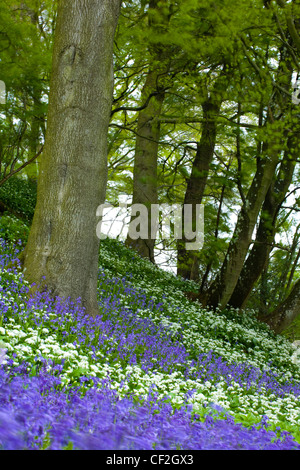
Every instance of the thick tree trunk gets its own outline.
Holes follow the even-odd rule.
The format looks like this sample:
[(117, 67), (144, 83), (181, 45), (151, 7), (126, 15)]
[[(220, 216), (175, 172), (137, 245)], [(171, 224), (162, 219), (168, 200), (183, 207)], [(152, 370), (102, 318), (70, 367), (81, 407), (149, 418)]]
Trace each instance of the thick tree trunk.
[[(133, 197), (132, 204), (141, 204), (147, 208), (148, 212), (148, 231), (147, 238), (132, 239), (129, 233), (126, 240), (126, 245), (136, 250), (140, 256), (147, 258), (154, 263), (154, 253), (155, 239), (151, 234), (151, 205), (158, 203), (157, 179), (157, 170), (158, 150), (160, 135), (160, 124), (157, 118), (160, 116), (165, 96), (165, 90), (163, 82), (163, 78), (168, 71), (169, 65), (169, 51), (167, 47), (158, 43), (150, 46), (149, 51), (152, 57), (152, 63), (154, 67), (149, 69), (143, 89), (142, 94), (142, 103), (147, 101), (151, 96), (148, 106), (139, 112), (135, 150), (133, 182)], [(149, 3), (149, 28), (153, 34), (158, 33), (167, 28), (170, 17), (170, 4), (169, 0), (157, 1), (159, 0), (151, 0)], [(137, 217), (132, 216), (131, 222)]]
[(45, 148), (42, 160), (38, 184), (37, 204), (28, 242), (24, 255), (24, 272), (27, 279), (48, 288), (53, 295), (75, 300), (80, 297), (83, 305), (88, 313), (94, 315), (98, 313), (97, 296), (97, 284), (99, 241), (96, 235), (96, 208), (105, 200), (107, 165), (107, 133), (111, 110), (113, 85), (113, 67), (112, 60), (114, 35), (122, 0), (65, 0), (59, 2), (54, 44), (53, 60), (48, 113), (48, 121)]

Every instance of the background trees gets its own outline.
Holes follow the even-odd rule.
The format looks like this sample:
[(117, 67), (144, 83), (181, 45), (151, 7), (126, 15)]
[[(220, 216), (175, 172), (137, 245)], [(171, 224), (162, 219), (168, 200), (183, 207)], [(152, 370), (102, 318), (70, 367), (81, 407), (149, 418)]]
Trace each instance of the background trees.
[[(28, 177), (36, 180), (38, 169), (36, 160), (39, 156), (45, 135), (45, 128), (52, 54), (52, 40), (55, 23), (56, 9), (56, 4), (49, 1), (43, 2), (30, 0), (18, 3), (11, 1), (1, 3), (0, 26), (0, 52), (1, 56), (0, 69), (1, 79), (5, 82), (7, 91), (6, 105), (1, 107), (0, 134), (0, 185), (5, 183), (8, 178), (23, 168)], [(28, 163), (32, 163), (29, 167)]]
[[(158, 203), (191, 204), (195, 212), (196, 204), (205, 205), (205, 244), (200, 252), (186, 251), (184, 240), (163, 240), (158, 230), (157, 239), (133, 240), (128, 237), (126, 243), (153, 262), (157, 262), (159, 250), (170, 254), (170, 266), (179, 276), (196, 281), (194, 296), (207, 306), (224, 308), (229, 305), (238, 308), (252, 307), (259, 311), (260, 318), (279, 332), (298, 315), (299, 241), (299, 105), (292, 101), (292, 91), (299, 72), (299, 25), (300, 11), (297, 2), (255, 0), (250, 5), (247, 1), (133, 0), (123, 3), (114, 42), (114, 64), (115, 86), (108, 133), (108, 149), (103, 161), (108, 158), (107, 201), (116, 204), (121, 194), (147, 206)], [(7, 104), (1, 113), (2, 176), (36, 156), (44, 140), (46, 126), (49, 67), (56, 17), (55, 4), (31, 0), (17, 8), (8, 2), (2, 10), (11, 23), (10, 36), (3, 23), (0, 44), (3, 54), (0, 69), (8, 90)], [(95, 188), (88, 201), (74, 202), (76, 207), (102, 203), (96, 180), (89, 177), (90, 188)], [(88, 156), (90, 145), (79, 132), (72, 145)], [(22, 174), (28, 178), (37, 178), (38, 165), (27, 165)], [(3, 63), (14, 63), (16, 80), (12, 80)], [(19, 51), (19, 33), (32, 39)], [(93, 114), (94, 124), (104, 136), (106, 127)], [(55, 169), (48, 167), (54, 182), (59, 185), (60, 175), (53, 177)], [(72, 218), (67, 202), (63, 209), (69, 214), (68, 227)], [(45, 149), (41, 159), (49, 160), (49, 151)], [(56, 186), (53, 192), (57, 198), (61, 191)], [(65, 239), (65, 252), (72, 241)], [(83, 226), (90, 223), (80, 215)], [(61, 234), (67, 230), (59, 221)], [(87, 55), (95, 54), (92, 44)], [(64, 93), (63, 88), (57, 87), (57, 93)], [(21, 57), (16, 66), (16, 52)], [(36, 240), (30, 242), (32, 247), (38, 245)], [(287, 316), (283, 313), (292, 310), (293, 314)], [(65, 285), (72, 282), (66, 278)]]

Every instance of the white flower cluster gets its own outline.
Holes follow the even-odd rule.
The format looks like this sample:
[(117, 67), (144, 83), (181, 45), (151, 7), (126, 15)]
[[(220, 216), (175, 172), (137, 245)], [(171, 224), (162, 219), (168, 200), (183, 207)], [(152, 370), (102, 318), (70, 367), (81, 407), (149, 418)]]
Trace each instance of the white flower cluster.
[[(71, 343), (62, 344), (55, 331), (45, 327), (23, 326), (12, 318), (0, 328), (0, 363), (1, 351), (6, 350), (4, 361), (14, 353), (18, 356), (14, 361), (14, 366), (25, 360), (34, 365), (34, 359), (42, 356), (59, 364), (63, 358), (65, 362), (61, 376), (63, 383), (67, 384), (80, 375), (102, 378), (110, 378), (111, 387), (116, 390), (120, 397), (130, 393), (143, 400), (153, 387), (160, 398), (168, 397), (173, 406), (180, 406), (188, 401), (197, 412), (212, 402), (221, 406), (235, 416), (243, 417), (251, 414), (256, 417), (267, 415), (275, 423), (282, 419), (296, 426), (300, 426), (300, 399), (291, 393), (280, 399), (263, 388), (260, 394), (250, 391), (235, 382), (233, 377), (229, 386), (222, 376), (216, 378), (216, 383), (197, 379), (186, 379), (181, 370), (170, 373), (154, 370), (147, 373), (138, 365), (127, 365), (123, 367), (117, 359), (105, 356), (100, 348), (94, 352), (88, 350), (83, 345), (78, 347)], [(260, 329), (252, 319), (242, 318), (240, 322), (229, 319), (223, 315), (202, 309), (200, 305), (187, 300), (181, 290), (174, 287), (171, 282), (174, 278), (173, 274), (163, 273), (160, 282), (157, 277), (157, 269), (143, 262), (149, 272), (153, 273), (153, 282), (149, 283), (149, 277), (141, 278), (141, 269), (125, 263), (120, 271), (125, 270), (137, 269), (138, 283), (133, 279), (133, 287), (141, 289), (147, 298), (163, 304), (162, 311), (143, 309), (138, 310), (138, 316), (148, 319), (172, 332), (176, 340), (182, 332), (182, 343), (191, 357), (197, 358), (199, 354), (213, 351), (230, 363), (238, 363), (245, 362), (263, 370), (271, 368), (267, 364), (270, 359), (276, 360), (276, 367), (283, 375), (277, 379), (284, 380), (292, 375), (300, 381), (299, 349), (295, 349), (282, 337), (272, 339), (267, 329)], [(123, 305), (134, 311), (134, 298), (124, 294), (119, 297)], [(46, 313), (46, 306), (44, 310), (31, 313), (37, 317), (46, 321), (56, 316), (54, 312)], [(7, 303), (13, 302), (15, 293), (11, 292), (5, 298)], [(111, 346), (117, 342), (114, 337), (104, 338)], [(111, 267), (115, 260), (111, 258)], [(106, 253), (108, 261), (110, 255)]]

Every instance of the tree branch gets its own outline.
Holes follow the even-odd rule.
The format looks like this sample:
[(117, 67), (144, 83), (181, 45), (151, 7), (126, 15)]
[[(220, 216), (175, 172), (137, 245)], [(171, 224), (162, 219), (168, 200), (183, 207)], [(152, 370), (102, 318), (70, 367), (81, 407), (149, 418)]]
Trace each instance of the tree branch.
[(300, 37), (297, 30), (291, 13), (287, 9), (286, 7), (288, 6), (284, 0), (276, 0), (277, 4), (284, 10), (285, 10), (285, 15), (288, 29), (290, 34), (297, 49), (298, 53), (300, 53)]
[(4, 184), (7, 180), (15, 174), (19, 172), (31, 163), (42, 153), (44, 146), (42, 146), (38, 153), (33, 157), (31, 159), (24, 163), (19, 167), (15, 170), (9, 172), (9, 174), (5, 176), (1, 181), (0, 179), (0, 186)]
[(162, 92), (156, 91), (151, 93), (150, 93), (146, 101), (142, 106), (138, 107), (130, 107), (122, 106), (118, 108), (116, 108), (111, 111), (111, 116), (120, 111), (140, 111), (144, 109), (148, 106), (149, 103), (151, 98), (154, 96), (156, 96)]

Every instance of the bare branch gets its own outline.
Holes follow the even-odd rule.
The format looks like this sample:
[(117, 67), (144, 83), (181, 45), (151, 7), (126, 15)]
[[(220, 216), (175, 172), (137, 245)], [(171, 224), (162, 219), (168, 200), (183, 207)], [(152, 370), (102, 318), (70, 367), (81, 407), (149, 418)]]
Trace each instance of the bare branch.
[(42, 153), (44, 146), (42, 146), (38, 153), (33, 157), (31, 159), (24, 163), (19, 167), (15, 170), (11, 171), (1, 180), (0, 181), (0, 186), (4, 184), (8, 179), (19, 172), (31, 163)]

